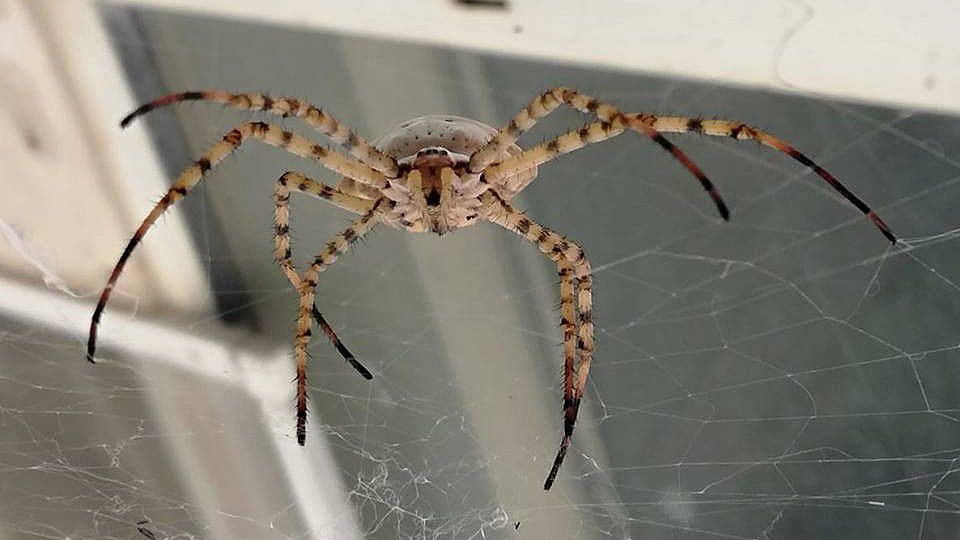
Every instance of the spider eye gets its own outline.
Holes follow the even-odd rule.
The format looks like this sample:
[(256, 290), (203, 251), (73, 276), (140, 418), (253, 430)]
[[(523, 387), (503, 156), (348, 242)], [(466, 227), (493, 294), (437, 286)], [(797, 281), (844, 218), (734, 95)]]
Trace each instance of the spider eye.
[(417, 156), (427, 156), (434, 155), (445, 156), (450, 155), (446, 149), (438, 147), (429, 147), (421, 150), (417, 152)]

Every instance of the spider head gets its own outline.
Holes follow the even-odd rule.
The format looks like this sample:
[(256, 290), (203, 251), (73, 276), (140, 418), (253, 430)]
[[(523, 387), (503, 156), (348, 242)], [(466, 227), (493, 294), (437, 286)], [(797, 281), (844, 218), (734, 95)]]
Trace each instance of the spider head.
[(418, 172), (420, 188), (419, 195), (423, 197), (420, 201), (424, 212), (424, 217), (430, 230), (441, 235), (454, 228), (448, 221), (446, 211), (452, 191), (452, 181), (456, 178), (453, 167), (468, 158), (456, 154), (438, 146), (433, 146), (419, 150), (410, 161), (411, 171)]

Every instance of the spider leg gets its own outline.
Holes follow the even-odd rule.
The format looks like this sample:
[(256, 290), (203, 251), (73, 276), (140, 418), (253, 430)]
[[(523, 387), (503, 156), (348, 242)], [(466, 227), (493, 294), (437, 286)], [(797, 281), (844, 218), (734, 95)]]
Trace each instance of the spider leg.
[[(492, 192), (484, 194), (484, 201), (492, 210), (488, 215), (488, 219), (534, 243), (541, 251), (557, 264), (560, 283), (561, 324), (564, 346), (564, 371), (563, 394), (564, 432), (558, 452), (544, 484), (544, 491), (551, 488), (568, 449), (576, 421), (592, 359), (594, 346), (592, 314), (592, 280), (590, 264), (581, 248), (561, 235), (533, 221)], [(579, 366), (574, 363), (574, 350), (579, 358)]]
[(289, 230), (290, 220), (289, 200), (291, 191), (295, 191), (310, 194), (329, 201), (339, 207), (359, 215), (365, 214), (373, 205), (373, 201), (368, 201), (342, 193), (338, 189), (312, 180), (299, 173), (288, 171), (277, 180), (273, 196), (274, 206), (275, 233), (274, 238), (274, 257), (281, 269), (295, 287), (299, 286), (299, 279), (292, 262)]
[[(536, 125), (538, 121), (547, 116), (560, 106), (565, 104), (585, 113), (608, 113), (607, 109), (599, 111), (599, 102), (592, 98), (575, 90), (563, 87), (557, 87), (537, 95), (514, 116), (509, 123), (500, 129), (496, 135), (471, 155), (469, 170), (474, 173), (480, 173), (489, 165), (498, 159), (508, 147), (515, 143), (521, 135)], [(599, 120), (609, 121), (611, 117), (597, 115)]]
[[(374, 202), (360, 199), (346, 195), (331, 187), (314, 181), (296, 172), (286, 172), (277, 181), (273, 197), (275, 206), (274, 258), (295, 289), (299, 290), (301, 281), (292, 262), (292, 252), (290, 238), (290, 220), (289, 199), (291, 190), (315, 195), (355, 214), (366, 214), (373, 206)], [(331, 343), (351, 366), (352, 366), (366, 379), (372, 379), (372, 375), (353, 355), (342, 343), (334, 331), (314, 304), (312, 308), (312, 315)]]
[(304, 137), (284, 130), (277, 126), (259, 122), (248, 122), (240, 125), (227, 133), (222, 139), (207, 150), (203, 156), (183, 171), (172, 186), (144, 219), (126, 246), (110, 275), (92, 316), (87, 347), (87, 360), (94, 362), (98, 324), (115, 284), (132, 252), (156, 220), (173, 204), (184, 197), (203, 179), (205, 174), (248, 140), (253, 139), (278, 147), (301, 157), (314, 160), (337, 173), (359, 180), (366, 184), (381, 188), (389, 187), (389, 180), (378, 172), (354, 159), (321, 147)]
[(557, 261), (558, 273), (560, 280), (560, 294), (561, 326), (564, 347), (563, 392), (564, 434), (556, 457), (544, 485), (544, 490), (550, 490), (564, 458), (570, 442), (579, 407), (579, 400), (575, 396), (576, 392), (575, 371), (576, 332), (575, 313), (575, 292), (576, 288), (573, 268), (567, 260), (563, 259)]
[(841, 183), (837, 178), (791, 145), (781, 139), (754, 127), (738, 122), (726, 120), (709, 120), (685, 117), (662, 117), (654, 115), (637, 114), (631, 116), (636, 116), (660, 132), (681, 133), (698, 133), (712, 136), (727, 137), (739, 140), (753, 140), (784, 153), (812, 170), (872, 221), (885, 237), (892, 243), (896, 243), (896, 237), (882, 219), (866, 204)]
[(399, 174), (399, 166), (394, 158), (381, 152), (351, 129), (323, 110), (305, 101), (287, 97), (274, 98), (270, 96), (258, 93), (236, 94), (220, 90), (205, 90), (184, 92), (166, 95), (140, 106), (121, 120), (120, 127), (126, 127), (136, 118), (160, 107), (190, 100), (196, 100), (216, 103), (242, 110), (261, 111), (284, 117), (294, 116), (303, 120), (338, 144), (343, 146), (351, 155), (390, 178), (397, 178)]
[(375, 188), (361, 183), (347, 177), (343, 177), (337, 184), (336, 189), (341, 192), (359, 198), (374, 201), (381, 197), (382, 193)]
[[(561, 155), (577, 150), (589, 144), (600, 142), (621, 134), (627, 129), (644, 134), (666, 150), (691, 173), (697, 178), (703, 188), (713, 200), (723, 220), (729, 220), (729, 212), (719, 193), (706, 175), (684, 152), (674, 145), (655, 129), (638, 117), (616, 112), (609, 122), (604, 120), (588, 124), (578, 130), (572, 130), (554, 139), (543, 142), (514, 156), (489, 166), (483, 173), (487, 182), (494, 183), (513, 176), (516, 171), (525, 170), (550, 161)], [(528, 184), (512, 187), (516, 192), (523, 189)]]
[(371, 380), (373, 376), (355, 357), (342, 343), (335, 332), (319, 311), (314, 303), (312, 310), (312, 315), (331, 343), (346, 361), (366, 379)]
[[(624, 115), (618, 108), (575, 90), (564, 87), (556, 87), (538, 95), (489, 141), (471, 155), (469, 171), (475, 174), (481, 173), (492, 163), (525, 132), (530, 129), (541, 119), (545, 117), (562, 105), (567, 105), (583, 113), (592, 114), (602, 122), (613, 123), (619, 118), (625, 124), (631, 124), (623, 119)], [(674, 156), (689, 172), (695, 176), (714, 201), (722, 217), (728, 221), (729, 213), (725, 204), (711, 182), (695, 163), (654, 129), (643, 125), (629, 126), (634, 130), (647, 136)]]
[(381, 217), (380, 210), (382, 206), (389, 204), (386, 199), (379, 199), (370, 210), (331, 240), (300, 277), (300, 281), (298, 289), (299, 301), (295, 340), (294, 356), (296, 363), (297, 397), (297, 439), (301, 446), (305, 444), (307, 407), (306, 378), (307, 347), (311, 338), (311, 319), (317, 311), (314, 302), (319, 273), (325, 270), (337, 260), (355, 242), (368, 233)]

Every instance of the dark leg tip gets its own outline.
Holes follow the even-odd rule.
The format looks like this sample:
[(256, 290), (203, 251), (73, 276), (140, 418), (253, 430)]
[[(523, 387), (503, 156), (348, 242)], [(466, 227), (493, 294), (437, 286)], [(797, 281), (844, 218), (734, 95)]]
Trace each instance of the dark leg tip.
[(336, 349), (347, 362), (352, 366), (367, 380), (371, 380), (373, 376), (365, 367), (356, 360), (354, 356), (340, 341), (336, 334), (319, 311), (315, 304), (312, 307), (312, 315)]
[(358, 360), (343, 347), (338, 343), (338, 349), (342, 354), (345, 359), (361, 376), (367, 380), (371, 380), (373, 376)]
[(140, 116), (153, 108), (148, 104), (140, 107), (130, 113), (123, 118), (120, 122), (120, 127), (125, 128), (129, 126), (136, 117)]
[(867, 216), (881, 232), (892, 244), (896, 244), (897, 240), (896, 236), (892, 232), (887, 224), (873, 211), (868, 211), (866, 214)]
[(372, 380), (373, 379), (373, 375), (368, 371), (364, 368), (360, 371), (360, 373), (364, 379), (368, 380)]
[(347, 356), (349, 357), (345, 357), (348, 363), (356, 369), (361, 375), (364, 379), (368, 380), (372, 380), (373, 376), (369, 371), (352, 356)]
[(297, 441), (300, 446), (305, 446), (306, 430), (306, 421), (307, 413), (305, 401), (299, 401), (296, 417), (297, 421), (296, 426)]
[(713, 200), (718, 211), (721, 216), (725, 221), (729, 222), (730, 216), (730, 212), (724, 201), (717, 190), (709, 183), (705, 183), (708, 193)]
[(730, 213), (726, 205), (721, 202), (718, 206), (719, 213), (725, 222), (730, 222)]
[(560, 448), (549, 473), (544, 483), (543, 487), (545, 491), (549, 491), (554, 483), (560, 467), (563, 461), (570, 442), (570, 436), (564, 436), (561, 443)]

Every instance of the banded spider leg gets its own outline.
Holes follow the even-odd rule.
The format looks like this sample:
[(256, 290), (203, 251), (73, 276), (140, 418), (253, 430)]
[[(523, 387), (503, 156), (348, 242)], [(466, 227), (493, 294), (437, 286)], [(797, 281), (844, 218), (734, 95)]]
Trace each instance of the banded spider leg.
[[(698, 166), (663, 136), (661, 132), (689, 133), (694, 132), (743, 140), (752, 139), (786, 154), (811, 169), (866, 216), (889, 241), (896, 242), (896, 238), (879, 216), (831, 174), (792, 146), (768, 133), (738, 122), (624, 113), (613, 107), (570, 89), (556, 88), (536, 97), (485, 145), (470, 157), (470, 172), (482, 175), (486, 182), (514, 194), (524, 189), (533, 177), (521, 185), (507, 185), (517, 172), (539, 166), (567, 153), (616, 136), (628, 129), (645, 135), (669, 152), (695, 176), (714, 201), (723, 218), (728, 219), (729, 213), (717, 190)], [(543, 487), (550, 489), (568, 448), (592, 358), (593, 338), (590, 267), (581, 249), (558, 234), (535, 223), (492, 191), (483, 195), (489, 204), (498, 209), (491, 212), (488, 219), (527, 238), (557, 263), (561, 289), (561, 325), (564, 335), (564, 435), (556, 459)], [(560, 104), (567, 104), (581, 111), (594, 113), (600, 120), (541, 143), (520, 153), (497, 162), (495, 156)], [(571, 297), (575, 295), (578, 329), (577, 349), (580, 361), (575, 382), (571, 348), (574, 322), (570, 316)], [(572, 271), (574, 279), (572, 288), (569, 275)]]
[[(572, 436), (591, 363), (594, 346), (592, 314), (592, 278), (590, 264), (581, 248), (554, 231), (537, 223), (491, 192), (484, 195), (485, 203), (492, 208), (489, 214), (490, 220), (532, 242), (539, 250), (556, 263), (560, 284), (561, 325), (564, 347), (563, 409), (564, 415), (564, 433), (556, 458), (543, 486), (544, 490), (550, 490), (565, 456)], [(575, 364), (574, 351), (580, 362)]]
[[(127, 261), (136, 247), (157, 219), (171, 206), (184, 197), (203, 180), (207, 172), (249, 140), (258, 140), (305, 158), (314, 160), (334, 171), (363, 184), (383, 188), (389, 186), (389, 180), (379, 172), (356, 159), (325, 149), (302, 136), (262, 122), (247, 122), (231, 130), (182, 173), (142, 222), (125, 248), (109, 277), (92, 316), (87, 347), (87, 360), (94, 362), (98, 324), (110, 295)], [(307, 270), (300, 280), (301, 303), (300, 312), (307, 311), (307, 336), (304, 340), (302, 322), (298, 322), (297, 343), (305, 345), (309, 340), (309, 322), (311, 317), (315, 317), (332, 343), (361, 374), (369, 379), (370, 373), (355, 361), (313, 304), (313, 292), (316, 286), (315, 275), (340, 254), (341, 241), (335, 239)], [(374, 221), (374, 215), (380, 201), (372, 204), (341, 193), (330, 187), (300, 179), (295, 188), (326, 198), (342, 207), (358, 213), (366, 209), (361, 219), (338, 237), (349, 243), (356, 235), (362, 235)], [(305, 425), (305, 367), (298, 366), (298, 383), (298, 427)], [(292, 283), (296, 273), (278, 261)], [(277, 244), (289, 243), (288, 235), (278, 235)], [(305, 349), (298, 353), (298, 363), (307, 361)], [(289, 181), (293, 176), (285, 175), (277, 182), (279, 186)], [(304, 309), (302, 299), (309, 296), (310, 304)], [(298, 440), (303, 441), (298, 429)]]
[[(382, 216), (381, 207), (390, 205), (386, 199), (378, 199), (368, 211), (330, 241), (322, 252), (316, 256), (301, 276), (298, 289), (299, 303), (296, 327), (294, 357), (296, 364), (297, 396), (297, 440), (301, 446), (305, 444), (307, 406), (306, 377), (307, 348), (311, 338), (311, 320), (316, 310), (314, 300), (319, 274), (324, 271), (332, 264), (357, 241), (370, 231)], [(363, 367), (354, 361), (353, 365), (368, 379), (373, 377)]]
[[(296, 291), (301, 291), (301, 276), (296, 272), (292, 259), (292, 251), (290, 237), (290, 217), (289, 200), (291, 191), (313, 195), (330, 202), (339, 207), (359, 215), (366, 215), (375, 206), (373, 202), (344, 194), (337, 189), (315, 181), (295, 172), (286, 172), (277, 180), (273, 197), (275, 206), (274, 215), (275, 220), (274, 253), (275, 260)], [(372, 379), (373, 375), (359, 362), (340, 340), (314, 303), (311, 309), (312, 315), (328, 339), (346, 361), (352, 366), (366, 379)]]

